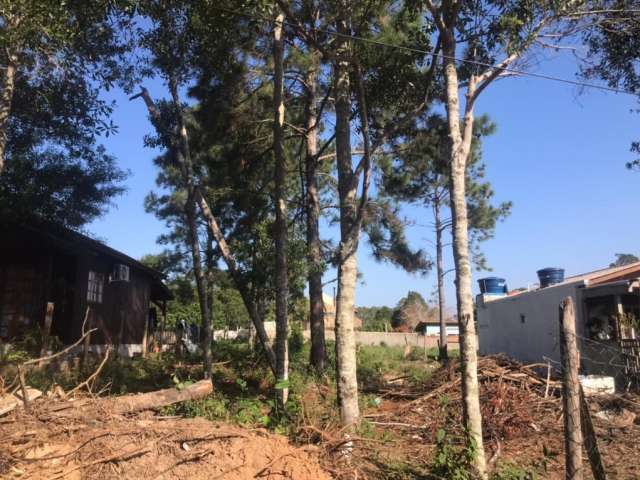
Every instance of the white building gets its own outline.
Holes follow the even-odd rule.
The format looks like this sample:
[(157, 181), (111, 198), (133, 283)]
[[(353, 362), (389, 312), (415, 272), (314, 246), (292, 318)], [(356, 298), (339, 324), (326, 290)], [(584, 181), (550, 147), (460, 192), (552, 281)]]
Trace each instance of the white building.
[(503, 296), (479, 295), (477, 299), (477, 314), (480, 354), (494, 354), (503, 353), (519, 361), (529, 363), (545, 362), (548, 358), (554, 363), (560, 360), (559, 339), (559, 305), (565, 297), (572, 297), (576, 310), (576, 326), (583, 373), (613, 375), (620, 379), (629, 358), (621, 353), (626, 348), (637, 348), (636, 332), (630, 325), (630, 318), (640, 318), (640, 261), (626, 266), (605, 269), (566, 278), (562, 282), (542, 288), (512, 292)]

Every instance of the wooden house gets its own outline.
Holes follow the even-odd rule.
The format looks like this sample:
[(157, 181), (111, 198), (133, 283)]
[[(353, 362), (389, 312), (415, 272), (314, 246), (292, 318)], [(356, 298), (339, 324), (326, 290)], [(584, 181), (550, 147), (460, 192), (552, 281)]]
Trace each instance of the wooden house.
[(45, 222), (35, 221), (21, 223), (0, 220), (0, 342), (6, 342), (20, 336), (29, 329), (44, 324), (47, 304), (53, 304), (51, 335), (57, 336), (64, 344), (71, 344), (80, 338), (84, 319), (93, 328), (100, 329), (91, 338), (92, 345), (116, 344), (128, 354), (146, 351), (147, 341), (155, 324), (160, 324), (166, 314), (166, 301), (171, 298), (171, 293), (163, 283), (161, 274), (136, 260), (98, 241), (66, 228)]

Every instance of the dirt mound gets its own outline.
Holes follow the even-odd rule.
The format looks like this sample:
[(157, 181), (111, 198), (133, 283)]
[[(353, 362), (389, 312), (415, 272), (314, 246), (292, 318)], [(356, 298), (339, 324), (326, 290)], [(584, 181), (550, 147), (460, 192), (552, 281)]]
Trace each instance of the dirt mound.
[(116, 416), (99, 410), (81, 421), (55, 410), (55, 406), (38, 407), (30, 413), (19, 411), (0, 421), (0, 478), (57, 479), (191, 479), (224, 480), (287, 478), (306, 480), (331, 478), (319, 465), (313, 451), (297, 448), (289, 444), (286, 438), (259, 430), (250, 430), (205, 420), (155, 416), (149, 413), (133, 417)]

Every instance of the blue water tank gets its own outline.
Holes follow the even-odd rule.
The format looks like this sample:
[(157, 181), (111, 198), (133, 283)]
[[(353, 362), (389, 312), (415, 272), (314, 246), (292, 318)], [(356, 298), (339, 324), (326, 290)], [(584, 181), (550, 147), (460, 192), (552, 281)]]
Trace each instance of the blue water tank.
[(549, 267), (537, 271), (538, 279), (539, 277), (540, 288), (544, 288), (564, 281), (564, 269), (559, 268)]
[(479, 287), (482, 294), (493, 294), (497, 295), (502, 294), (507, 294), (507, 288), (506, 281), (504, 278), (494, 277), (487, 277), (478, 280)]

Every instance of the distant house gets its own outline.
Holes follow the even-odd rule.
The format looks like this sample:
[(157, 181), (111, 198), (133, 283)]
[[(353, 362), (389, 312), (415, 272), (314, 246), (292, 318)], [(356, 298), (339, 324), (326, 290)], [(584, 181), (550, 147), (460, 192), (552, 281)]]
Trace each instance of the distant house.
[[(330, 296), (323, 293), (324, 313), (324, 319), (325, 329), (331, 330), (335, 330), (336, 308), (334, 299)], [(357, 310), (354, 313), (354, 329), (358, 330), (362, 329), (363, 323), (362, 319), (357, 316)]]
[(92, 337), (92, 344), (116, 343), (127, 353), (139, 352), (146, 344), (154, 323), (160, 323), (166, 312), (166, 301), (172, 298), (159, 273), (134, 259), (95, 240), (71, 230), (45, 222), (17, 223), (0, 220), (0, 334), (0, 344), (19, 336), (29, 329), (43, 324), (47, 302), (52, 302), (54, 307), (51, 332), (65, 344), (71, 344), (79, 338), (85, 316), (92, 327), (100, 329)]
[(628, 353), (640, 344), (630, 318), (640, 318), (640, 261), (624, 266), (604, 269), (570, 277), (542, 288), (520, 290), (501, 295), (479, 295), (476, 302), (480, 353), (485, 354), (504, 353), (513, 358), (525, 362), (559, 361), (559, 304), (566, 297), (571, 297), (576, 307), (576, 324), (583, 373), (612, 375), (619, 379), (627, 371)]
[[(428, 320), (419, 322), (415, 327), (415, 331), (422, 333), (428, 336), (440, 336), (440, 324), (438, 319), (428, 319)], [(459, 336), (459, 328), (457, 320), (455, 317), (449, 317), (445, 319), (446, 328), (446, 332), (448, 336)]]

